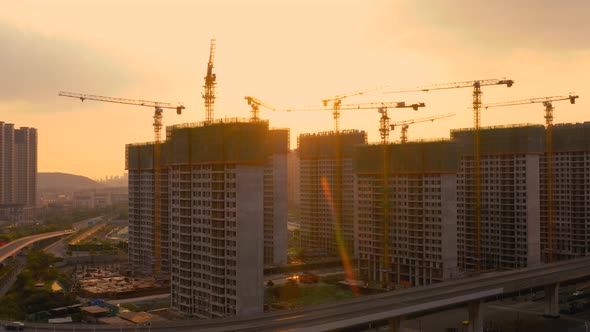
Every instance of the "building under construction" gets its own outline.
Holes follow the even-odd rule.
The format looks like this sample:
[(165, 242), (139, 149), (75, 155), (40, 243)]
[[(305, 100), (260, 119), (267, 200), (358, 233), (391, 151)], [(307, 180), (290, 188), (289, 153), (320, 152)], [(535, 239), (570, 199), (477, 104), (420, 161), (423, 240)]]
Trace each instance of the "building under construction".
[[(162, 189), (161, 243), (162, 270), (171, 274), (171, 307), (185, 315), (206, 318), (248, 315), (263, 312), (263, 267), (265, 263), (276, 264), (286, 263), (287, 207), (287, 154), (289, 150), (289, 131), (285, 129), (270, 129), (267, 121), (249, 122), (237, 119), (201, 122), (167, 127), (167, 138), (162, 147), (161, 159)], [(137, 268), (151, 268), (154, 247), (153, 212), (153, 144), (127, 145), (127, 167), (129, 171), (130, 217), (129, 250), (130, 263)]]
[[(128, 211), (129, 227), (129, 262), (133, 271), (148, 274), (154, 270), (155, 254), (154, 216), (155, 212), (154, 167), (154, 143), (141, 143), (139, 144), (127, 144), (126, 149), (126, 167), (128, 174), (129, 207)], [(161, 166), (160, 173), (160, 193), (162, 193), (160, 216), (161, 225), (160, 236), (162, 246), (161, 251), (161, 270), (165, 273), (169, 273), (170, 269), (169, 260), (169, 228), (167, 202), (166, 198), (168, 193), (167, 182), (168, 176), (167, 169)]]
[[(590, 168), (590, 122), (583, 123), (554, 125), (553, 130), (553, 226), (553, 244), (552, 248), (554, 260), (569, 259), (588, 255), (590, 246), (590, 232), (588, 228), (588, 222), (590, 215)], [(547, 260), (548, 239), (547, 218), (547, 176), (541, 176), (541, 225), (542, 253), (544, 260)], [(546, 171), (546, 160), (543, 156), (541, 163), (541, 171), (544, 175)]]
[(298, 146), (300, 169), (300, 211), (302, 247), (308, 255), (327, 256), (340, 256), (343, 249), (349, 257), (354, 254), (354, 234), (353, 157), (354, 147), (359, 144), (367, 144), (367, 134), (363, 131), (349, 130), (338, 132), (326, 132), (314, 134), (303, 134), (298, 137)]
[[(450, 141), (431, 142), (427, 141), (388, 145), (385, 153), (382, 145), (358, 146), (355, 156), (355, 213), (359, 258), (359, 270), (362, 278), (378, 287), (390, 283), (394, 285), (420, 285), (442, 280), (455, 275), (456, 270), (469, 272), (514, 269), (538, 264), (547, 255), (549, 239), (547, 211), (546, 128), (541, 125), (517, 125), (482, 128), (480, 132), (481, 169), (480, 176), (481, 210), (479, 228), (476, 222), (475, 208), (474, 129), (452, 130)], [(554, 259), (566, 259), (586, 255), (590, 237), (586, 229), (590, 190), (590, 123), (558, 125), (554, 127), (553, 154), (553, 217), (552, 248)], [(382, 235), (385, 229), (385, 196), (388, 201), (388, 243), (384, 244)], [(389, 164), (387, 182), (384, 181), (383, 166)], [(383, 163), (384, 154), (389, 156), (389, 163)], [(456, 245), (456, 254), (448, 248)]]
[[(360, 276), (373, 287), (420, 286), (447, 279), (457, 274), (457, 252), (456, 183), (458, 168), (458, 157), (456, 143), (447, 141), (422, 141), (386, 145), (385, 154), (383, 145), (369, 145), (357, 147), (354, 160), (355, 180), (355, 218), (357, 222), (358, 262)], [(388, 177), (387, 188), (384, 188), (384, 174)], [(388, 204), (389, 213), (384, 214), (384, 204)], [(384, 155), (388, 158), (388, 162), (384, 163)], [(383, 241), (386, 238), (388, 242), (385, 247)], [(384, 164), (388, 166), (384, 173)]]
[(545, 128), (541, 125), (518, 125), (512, 126), (489, 127), (480, 129), (481, 173), (481, 207), (479, 235), (477, 229), (475, 211), (475, 196), (473, 151), (474, 133), (472, 129), (451, 130), (451, 137), (458, 145), (460, 156), (460, 169), (457, 185), (458, 242), (459, 265), (466, 271), (476, 271), (503, 270), (526, 267), (540, 263), (540, 183), (542, 176), (540, 169), (540, 162), (545, 150)]

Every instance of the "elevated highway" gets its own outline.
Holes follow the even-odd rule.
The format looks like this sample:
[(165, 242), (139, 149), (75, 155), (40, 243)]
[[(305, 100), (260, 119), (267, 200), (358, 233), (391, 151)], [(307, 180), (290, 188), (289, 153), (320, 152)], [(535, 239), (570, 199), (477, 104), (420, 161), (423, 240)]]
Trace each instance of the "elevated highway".
[[(218, 332), (227, 331), (327, 331), (350, 327), (361, 326), (371, 322), (389, 320), (393, 331), (399, 328), (399, 323), (404, 316), (417, 315), (460, 305), (468, 305), (470, 317), (469, 331), (483, 331), (483, 314), (480, 307), (484, 300), (537, 287), (546, 287), (546, 313), (550, 316), (556, 315), (557, 291), (559, 283), (590, 276), (590, 257), (563, 262), (542, 265), (513, 271), (489, 273), (475, 277), (445, 282), (433, 285), (368, 296), (327, 304), (307, 307), (295, 310), (268, 313), (243, 319), (233, 318), (210, 320), (177, 321), (160, 324), (156, 323), (143, 327), (146, 331), (198, 331)], [(127, 331), (138, 330), (138, 327), (120, 326), (88, 325), (75, 324), (59, 327), (64, 331)], [(26, 324), (40, 331), (52, 331), (54, 326), (47, 324)]]
[(34, 243), (50, 238), (57, 237), (73, 233), (75, 230), (67, 230), (63, 231), (59, 231), (28, 236), (26, 237), (20, 238), (10, 242), (0, 248), (0, 264), (3, 264), (5, 260), (15, 255), (19, 252), (24, 248)]

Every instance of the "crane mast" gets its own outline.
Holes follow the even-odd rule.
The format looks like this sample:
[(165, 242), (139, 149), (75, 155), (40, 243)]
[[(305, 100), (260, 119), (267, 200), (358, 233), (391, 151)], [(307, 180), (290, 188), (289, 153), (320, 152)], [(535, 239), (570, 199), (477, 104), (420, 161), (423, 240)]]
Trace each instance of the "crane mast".
[(342, 100), (349, 97), (355, 96), (362, 95), (366, 93), (376, 91), (384, 88), (386, 86), (381, 86), (373, 88), (361, 90), (344, 94), (339, 95), (324, 99), (322, 101), (323, 106), (326, 107), (332, 102), (332, 113), (334, 121), (334, 130), (337, 134), (339, 131), (339, 124), (340, 112), (342, 105)]
[(486, 79), (482, 80), (466, 81), (437, 84), (393, 91), (383, 92), (386, 93), (425, 92), (436, 90), (441, 90), (473, 87), (473, 99), (472, 101), (474, 121), (474, 154), (473, 159), (474, 163), (474, 167), (473, 171), (475, 199), (474, 206), (475, 240), (474, 249), (475, 255), (474, 259), (476, 272), (480, 272), (481, 266), (481, 173), (480, 137), (482, 93), (481, 87), (495, 85), (505, 85), (510, 88), (515, 82), (510, 79)]
[[(382, 277), (384, 288), (389, 289), (391, 285), (390, 273), (391, 271), (390, 245), (390, 221), (392, 212), (390, 208), (390, 195), (389, 180), (390, 156), (388, 148), (390, 128), (390, 119), (388, 115), (388, 107), (397, 108), (411, 108), (416, 111), (420, 107), (425, 107), (425, 103), (420, 103), (407, 105), (405, 102), (385, 102), (376, 108), (381, 116), (379, 122), (379, 129), (381, 140), (383, 159), (382, 186), (382, 200), (383, 218), (382, 223), (383, 225), (382, 240), (383, 262)], [(378, 106), (380, 103), (366, 103), (364, 104), (357, 104), (358, 109)]]
[(214, 107), (215, 97), (216, 75), (213, 71), (214, 65), (214, 60), (216, 44), (216, 40), (212, 39), (210, 44), (210, 48), (209, 59), (207, 67), (207, 73), (205, 77), (205, 83), (203, 87), (205, 90), (201, 97), (204, 99), (205, 109), (205, 123), (212, 123), (214, 119)]
[(161, 153), (161, 129), (163, 125), (163, 109), (175, 109), (179, 115), (185, 107), (180, 103), (175, 105), (167, 102), (162, 102), (110, 97), (95, 95), (66, 92), (58, 92), (58, 96), (76, 98), (82, 101), (89, 100), (114, 103), (131, 105), (152, 107), (155, 109), (153, 117), (153, 124), (155, 141), (154, 144), (154, 203), (154, 234), (153, 273), (158, 276), (161, 272), (161, 211), (161, 165), (160, 161)]
[(251, 119), (252, 122), (256, 122), (259, 121), (259, 117), (260, 107), (261, 106), (273, 111), (277, 110), (273, 107), (252, 96), (245, 96), (244, 99), (247, 100), (248, 105), (250, 105), (252, 114)]
[[(342, 99), (354, 95), (360, 95), (372, 90), (361, 91), (334, 97), (322, 101), (324, 106), (328, 106), (328, 102), (333, 102), (333, 110), (336, 138), (336, 153), (335, 157), (336, 161), (335, 200), (336, 205), (335, 214), (335, 219), (336, 231), (340, 230), (341, 220), (342, 195), (341, 191), (342, 175), (342, 165), (340, 147), (340, 139), (338, 123), (338, 119), (340, 115), (340, 110), (360, 110), (377, 109), (381, 116), (379, 122), (379, 130), (383, 149), (382, 198), (383, 218), (382, 222), (383, 226), (382, 239), (383, 263), (383, 268), (379, 271), (385, 288), (389, 288), (391, 284), (390, 276), (391, 268), (389, 241), (390, 228), (389, 185), (389, 152), (387, 148), (390, 128), (390, 119), (388, 115), (388, 108), (410, 108), (414, 110), (425, 107), (424, 103), (407, 104), (406, 102), (392, 102), (388, 101), (351, 104), (342, 104)], [(274, 111), (325, 111), (330, 109), (275, 109), (266, 105), (266, 107)], [(249, 103), (255, 102), (246, 97)]]
[(492, 103), (483, 106), (487, 109), (491, 107), (500, 107), (521, 105), (535, 103), (542, 103), (545, 108), (545, 113), (544, 115), (546, 127), (546, 180), (547, 202), (547, 263), (553, 262), (553, 256), (554, 220), (553, 173), (553, 112), (554, 110), (553, 103), (557, 101), (562, 101), (569, 100), (571, 104), (575, 104), (576, 99), (580, 97), (571, 93), (569, 96), (558, 96), (534, 98), (513, 101)]

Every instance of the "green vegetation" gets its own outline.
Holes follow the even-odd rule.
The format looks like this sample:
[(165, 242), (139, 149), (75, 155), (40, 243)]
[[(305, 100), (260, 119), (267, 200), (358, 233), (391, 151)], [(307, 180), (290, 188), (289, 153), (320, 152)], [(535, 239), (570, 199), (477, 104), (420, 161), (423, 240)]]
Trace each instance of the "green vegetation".
[(121, 304), (121, 307), (123, 307), (133, 312), (140, 312), (147, 311), (164, 308), (168, 308), (170, 305), (170, 303), (168, 299), (163, 299), (165, 300), (156, 300), (143, 302), (133, 303), (129, 303)]
[(61, 211), (53, 211), (45, 212), (41, 219), (43, 220), (42, 224), (29, 224), (6, 228), (9, 232), (0, 234), (0, 242), (9, 242), (22, 237), (54, 231), (70, 229), (74, 223), (86, 219), (98, 216), (107, 212), (106, 209), (101, 209), (85, 210), (78, 209), (65, 212)]
[(290, 280), (282, 286), (267, 287), (265, 294), (265, 302), (270, 305), (275, 304), (279, 304), (283, 307), (295, 308), (309, 305), (326, 303), (354, 297), (355, 295), (350, 289), (336, 285), (321, 283), (309, 285), (302, 285)]
[[(114, 220), (123, 220), (128, 218), (128, 206), (124, 203), (114, 205), (105, 208), (89, 209), (75, 209), (67, 211), (45, 211), (41, 217), (42, 221), (41, 223), (4, 227), (5, 233), (0, 233), (0, 242), (10, 242), (23, 237), (44, 233), (62, 230), (71, 229), (74, 223), (102, 215)], [(72, 239), (83, 232), (81, 230), (68, 236), (66, 240)], [(100, 251), (103, 249), (97, 249)]]
[(354, 297), (355, 296), (352, 290), (337, 285), (319, 284), (316, 286), (302, 286), (302, 292), (301, 297), (299, 302), (301, 306), (307, 305), (318, 304), (336, 301)]
[(14, 263), (9, 263), (1, 268), (0, 271), (0, 280), (1, 280), (13, 270), (14, 270), (16, 266), (15, 265)]
[[(48, 310), (52, 308), (67, 306), (77, 303), (76, 298), (73, 294), (66, 292), (52, 292), (50, 286), (56, 279), (63, 285), (66, 290), (70, 288), (71, 284), (67, 275), (59, 273), (53, 265), (56, 261), (54, 256), (46, 253), (41, 250), (29, 250), (27, 257), (27, 263), (25, 269), (18, 275), (15, 283), (6, 295), (0, 298), (0, 317), (6, 319), (16, 319), (23, 320), (27, 314)], [(40, 282), (44, 283), (45, 287), (39, 288), (35, 285)]]
[(331, 275), (323, 276), (320, 278), (320, 281), (328, 284), (335, 284), (340, 281), (343, 281), (345, 278), (345, 274), (335, 274)]
[(51, 224), (45, 225), (36, 225), (32, 224), (30, 225), (25, 225), (14, 227), (9, 227), (7, 233), (0, 234), (0, 242), (9, 242), (15, 240), (19, 238), (37, 234), (67, 229), (71, 227), (64, 225)]
[(75, 251), (91, 251), (105, 253), (112, 253), (113, 249), (116, 245), (113, 243), (106, 241), (89, 240), (91, 241), (85, 241), (75, 245), (70, 244), (68, 250)]
[(127, 251), (127, 243), (123, 242), (115, 242), (107, 240), (99, 240), (95, 238), (94, 239), (81, 242), (77, 244), (68, 244), (68, 251), (83, 251), (98, 252), (102, 254), (115, 254), (121, 251)]
[(301, 247), (300, 229), (295, 229), (293, 232), (293, 236), (291, 236), (288, 240), (288, 256), (293, 259), (300, 259), (302, 258), (303, 250)]

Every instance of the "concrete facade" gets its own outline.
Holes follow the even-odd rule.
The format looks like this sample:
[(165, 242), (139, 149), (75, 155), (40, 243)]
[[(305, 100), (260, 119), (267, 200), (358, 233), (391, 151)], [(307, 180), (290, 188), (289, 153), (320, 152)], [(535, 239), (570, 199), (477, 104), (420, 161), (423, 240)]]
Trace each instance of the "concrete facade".
[[(7, 208), (1, 214), (7, 216), (11, 220), (17, 221), (21, 218), (25, 218), (30, 219), (34, 218), (34, 210), (38, 206), (37, 187), (37, 130), (33, 128), (24, 127), (17, 129), (11, 124), (0, 122), (0, 209)], [(15, 206), (19, 206), (19, 208), (15, 210)], [(14, 211), (14, 215), (10, 214)]]
[(540, 160), (544, 150), (544, 127), (536, 125), (481, 128), (481, 160), (480, 172), (481, 185), (480, 254), (477, 258), (477, 249), (475, 215), (475, 198), (473, 147), (473, 130), (456, 130), (451, 132), (451, 136), (456, 140), (461, 152), (460, 171), (457, 184), (458, 218), (458, 250), (459, 266), (466, 271), (477, 271), (479, 261), (479, 271), (504, 270), (530, 266), (540, 263)]
[[(129, 211), (128, 215), (129, 223), (129, 262), (132, 270), (143, 273), (152, 273), (154, 266), (154, 201), (154, 173), (152, 169), (133, 170), (129, 169)], [(161, 256), (161, 267), (163, 272), (169, 272), (169, 258), (168, 241), (161, 241), (162, 245)], [(167, 230), (168, 230), (167, 218), (161, 218), (162, 238), (166, 239)]]
[[(390, 288), (426, 285), (445, 280), (457, 275), (457, 203), (456, 166), (454, 144), (448, 141), (438, 142), (416, 142), (387, 145), (387, 153), (390, 158), (387, 184), (389, 212), (388, 213), (389, 233), (387, 237), (389, 262), (386, 266), (384, 251), (384, 198), (383, 145), (359, 147), (355, 156), (355, 217), (357, 233), (359, 271), (361, 279), (374, 287)], [(447, 165), (438, 160), (444, 158), (451, 161)]]
[(339, 133), (329, 132), (314, 134), (301, 134), (298, 139), (298, 147), (300, 162), (300, 217), (302, 246), (308, 255), (325, 256), (342, 256), (342, 249), (350, 257), (355, 256), (354, 245), (354, 207), (353, 152), (355, 145), (366, 144), (367, 138), (365, 131), (348, 130)]
[(301, 197), (300, 188), (300, 162), (297, 148), (289, 152), (288, 159), (288, 206), (289, 210), (298, 210), (300, 206)]
[(15, 183), (16, 199), (15, 203), (27, 206), (38, 206), (37, 191), (37, 130), (34, 128), (23, 127), (16, 130), (14, 135), (15, 153), (16, 164), (15, 169), (16, 178)]
[(0, 179), (2, 182), (2, 189), (0, 193), (0, 204), (14, 204), (16, 195), (15, 190), (15, 178), (16, 180), (15, 171), (16, 162), (15, 153), (15, 148), (14, 125), (2, 122), (0, 122), (0, 129), (1, 133), (0, 137), (2, 141), (0, 145), (0, 154), (2, 170), (0, 173)]
[(225, 164), (227, 165), (178, 166), (170, 168), (170, 182), (172, 189), (170, 194), (171, 242), (171, 305), (175, 310), (191, 316), (209, 318), (249, 314), (262, 311), (261, 293), (263, 257), (264, 194), (263, 189), (264, 168), (255, 166)]
[[(171, 308), (185, 315), (204, 318), (232, 316), (245, 316), (263, 312), (263, 264), (281, 264), (286, 261), (287, 203), (287, 159), (289, 132), (283, 129), (269, 129), (267, 121), (247, 122), (226, 119), (212, 123), (187, 124), (167, 127), (167, 140), (162, 145), (162, 195), (161, 238), (162, 258), (169, 257), (167, 269), (171, 278)], [(153, 145), (127, 145), (129, 180), (130, 261), (137, 267), (151, 267), (150, 259), (153, 255), (153, 201)]]
[[(590, 167), (590, 122), (584, 123), (554, 125), (553, 130), (553, 209), (553, 260), (569, 259), (586, 256), (590, 253), (590, 232), (587, 225), (590, 218)], [(548, 234), (547, 229), (547, 175), (546, 160), (544, 156), (541, 160), (541, 226), (542, 251), (543, 259), (547, 260)]]
[(264, 264), (269, 265), (281, 265), (287, 263), (287, 230), (288, 208), (288, 193), (286, 189), (288, 180), (287, 161), (288, 155), (283, 153), (281, 154), (273, 154), (269, 159), (269, 166), (265, 167), (264, 174), (264, 244)]

